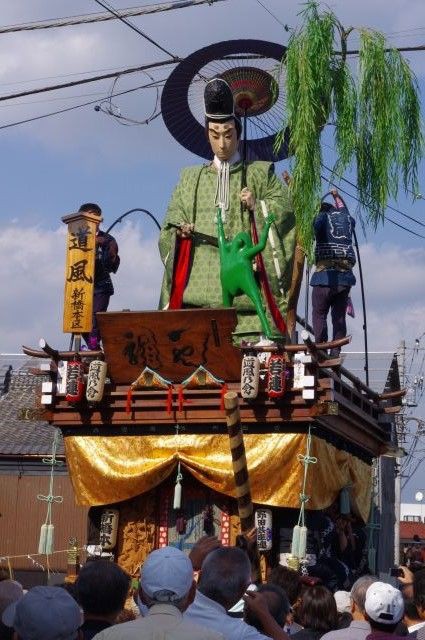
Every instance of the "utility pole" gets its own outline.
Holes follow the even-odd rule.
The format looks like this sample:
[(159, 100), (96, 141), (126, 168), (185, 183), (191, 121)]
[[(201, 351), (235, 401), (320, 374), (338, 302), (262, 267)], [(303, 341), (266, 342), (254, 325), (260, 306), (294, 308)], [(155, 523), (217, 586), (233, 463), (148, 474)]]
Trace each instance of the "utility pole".
[[(394, 508), (395, 520), (394, 543), (394, 561), (395, 565), (400, 565), (400, 514), (401, 492), (401, 458), (396, 458), (395, 463), (395, 479), (394, 483), (395, 499)], [(405, 340), (402, 340), (400, 344), (399, 353), (399, 367), (401, 388), (405, 388), (405, 357), (406, 347)]]

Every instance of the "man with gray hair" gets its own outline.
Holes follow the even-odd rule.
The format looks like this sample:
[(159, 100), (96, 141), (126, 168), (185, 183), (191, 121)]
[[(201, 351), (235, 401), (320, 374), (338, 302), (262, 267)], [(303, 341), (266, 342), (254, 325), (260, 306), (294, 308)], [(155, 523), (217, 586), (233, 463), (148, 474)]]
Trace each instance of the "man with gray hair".
[(202, 627), (184, 618), (182, 614), (194, 599), (196, 588), (196, 583), (193, 578), (193, 568), (188, 556), (175, 547), (164, 547), (152, 552), (147, 558), (141, 568), (139, 596), (141, 600), (149, 609), (147, 615), (130, 622), (112, 626), (96, 635), (94, 640), (153, 640), (159, 637), (163, 640), (223, 640), (223, 636), (207, 628)]
[[(248, 557), (244, 551), (235, 547), (221, 547), (208, 554), (202, 564), (198, 585), (198, 589), (194, 601), (186, 611), (185, 618), (219, 632), (223, 634), (225, 640), (271, 640), (288, 640), (288, 636), (275, 620), (269, 610), (266, 597), (262, 594), (254, 591), (246, 592), (247, 588), (251, 582), (251, 565)], [(243, 597), (245, 601), (245, 607), (260, 623), (265, 635), (241, 619), (230, 617), (227, 612)]]
[(377, 577), (370, 575), (366, 575), (359, 578), (353, 585), (350, 594), (352, 622), (350, 623), (349, 627), (329, 632), (323, 635), (321, 640), (364, 640), (371, 632), (371, 628), (369, 623), (366, 618), (365, 605), (366, 597), (366, 593), (370, 585), (377, 582)]

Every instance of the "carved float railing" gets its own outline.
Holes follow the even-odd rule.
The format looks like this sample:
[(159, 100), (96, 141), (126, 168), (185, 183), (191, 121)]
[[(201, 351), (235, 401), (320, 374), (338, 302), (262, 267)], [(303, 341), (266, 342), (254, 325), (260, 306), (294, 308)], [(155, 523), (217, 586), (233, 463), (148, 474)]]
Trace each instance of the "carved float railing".
[[(68, 404), (63, 393), (53, 390), (47, 412), (48, 421), (68, 432), (102, 433), (106, 435), (119, 431), (127, 433), (173, 433), (176, 424), (182, 425), (190, 432), (225, 430), (225, 416), (222, 406), (220, 388), (181, 389), (181, 383), (199, 360), (216, 375), (224, 379), (229, 390), (240, 392), (240, 373), (243, 353), (247, 351), (277, 351), (285, 354), (288, 369), (292, 367), (295, 353), (307, 355), (306, 373), (312, 381), (309, 395), (289, 384), (283, 398), (273, 399), (267, 395), (265, 379), (261, 380), (256, 400), (240, 399), (241, 418), (245, 431), (262, 432), (305, 430), (313, 424), (318, 430), (347, 441), (369, 455), (380, 455), (389, 443), (389, 417), (384, 414), (396, 412), (400, 407), (393, 403), (405, 393), (401, 390), (379, 395), (341, 365), (341, 357), (330, 358), (326, 350), (342, 347), (350, 342), (350, 337), (315, 345), (306, 331), (302, 333), (303, 343), (268, 346), (244, 344), (238, 349), (232, 345), (231, 336), (236, 320), (235, 310), (198, 310), (165, 312), (131, 312), (98, 314), (105, 352), (80, 351), (77, 356), (88, 363), (94, 358), (107, 360), (110, 379), (106, 385), (102, 401), (93, 407), (84, 399), (76, 405)], [(146, 344), (142, 345), (140, 335), (150, 335), (154, 356), (162, 366), (157, 371), (172, 380), (171, 389), (133, 389), (129, 406), (128, 397), (129, 387), (149, 362), (140, 357), (142, 353), (146, 355)], [(76, 352), (56, 350), (42, 339), (39, 350), (24, 347), (24, 352), (32, 356), (53, 359), (55, 371), (59, 360), (75, 360)]]

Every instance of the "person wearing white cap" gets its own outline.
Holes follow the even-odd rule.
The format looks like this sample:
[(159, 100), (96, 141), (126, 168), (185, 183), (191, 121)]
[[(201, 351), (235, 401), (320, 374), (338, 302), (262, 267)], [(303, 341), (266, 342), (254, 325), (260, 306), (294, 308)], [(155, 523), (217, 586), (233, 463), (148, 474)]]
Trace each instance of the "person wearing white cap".
[(142, 601), (149, 609), (148, 614), (133, 621), (116, 625), (102, 631), (96, 635), (95, 640), (223, 640), (223, 636), (216, 632), (202, 627), (184, 618), (182, 614), (194, 599), (196, 588), (196, 583), (193, 578), (193, 569), (192, 564), (187, 555), (175, 547), (164, 547), (150, 553), (141, 568), (139, 595)]
[[(359, 578), (353, 585), (350, 594), (350, 598), (352, 621), (348, 627), (329, 632), (323, 635), (321, 640), (365, 640), (367, 636), (371, 633), (371, 627), (366, 618), (365, 607), (365, 602), (367, 590), (372, 584), (377, 582), (377, 577), (370, 575), (366, 575)], [(336, 596), (337, 593), (346, 593), (344, 592), (335, 592), (336, 602), (340, 596)], [(337, 602), (337, 608), (339, 609)]]
[(402, 595), (400, 591), (389, 584), (377, 581), (370, 586), (366, 593), (365, 607), (366, 617), (370, 624), (372, 633), (367, 636), (367, 640), (384, 640), (387, 638), (394, 640), (405, 636), (399, 636), (395, 635), (396, 628), (403, 617), (404, 611), (404, 603)]
[(2, 623), (14, 629), (14, 640), (81, 640), (82, 635), (79, 629), (82, 623), (82, 615), (78, 604), (66, 590), (59, 587), (43, 586), (36, 586), (30, 590), (18, 600), (9, 605), (2, 614)]

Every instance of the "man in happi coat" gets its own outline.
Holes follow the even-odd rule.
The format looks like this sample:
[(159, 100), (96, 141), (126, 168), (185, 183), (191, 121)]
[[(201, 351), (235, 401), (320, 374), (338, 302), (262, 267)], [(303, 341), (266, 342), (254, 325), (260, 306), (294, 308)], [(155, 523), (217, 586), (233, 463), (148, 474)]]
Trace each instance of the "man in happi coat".
[[(273, 163), (260, 161), (244, 163), (238, 150), (242, 127), (239, 119), (235, 116), (233, 96), (230, 88), (224, 80), (216, 78), (206, 85), (204, 97), (207, 135), (214, 155), (212, 163), (184, 169), (172, 196), (160, 235), (159, 248), (165, 268), (159, 308), (170, 309), (198, 307), (215, 308), (223, 306), (220, 278), (220, 262), (217, 240), (216, 211), (221, 208), (226, 239), (232, 240), (238, 232), (249, 232), (255, 245), (262, 232), (267, 214), (273, 214), (276, 219), (270, 230), (266, 248), (256, 261), (255, 269), (269, 320), (277, 334), (285, 334), (284, 316), (287, 304), (287, 294), (290, 284), (295, 238), (295, 221), (286, 186), (275, 176)], [(253, 304), (246, 294), (234, 298), (239, 321), (234, 336), (254, 340), (262, 334), (261, 325)]]

